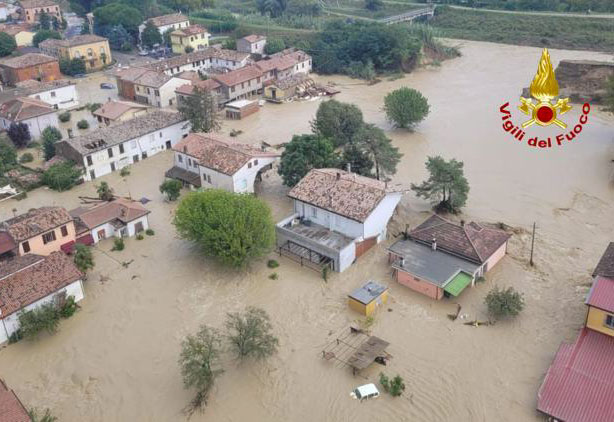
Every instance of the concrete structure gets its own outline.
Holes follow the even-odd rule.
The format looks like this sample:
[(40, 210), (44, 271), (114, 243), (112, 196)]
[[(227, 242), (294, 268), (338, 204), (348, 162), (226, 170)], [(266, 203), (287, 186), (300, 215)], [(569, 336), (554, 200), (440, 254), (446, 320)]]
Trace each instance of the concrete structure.
[[(181, 13), (175, 13), (173, 14), (163, 15), (149, 19), (162, 35), (168, 31), (172, 31), (183, 28), (186, 28), (190, 26), (189, 19), (186, 15), (182, 15)], [(147, 20), (139, 26), (139, 39), (146, 26)]]
[(8, 91), (0, 92), (0, 104), (5, 102), (12, 98), (21, 97), (27, 97), (42, 101), (56, 109), (67, 109), (72, 108), (78, 105), (78, 97), (75, 83), (64, 79), (47, 82), (41, 82), (34, 80), (29, 80), (17, 83), (16, 89)]
[(40, 15), (44, 13), (50, 16), (50, 18), (55, 17), (60, 21), (62, 17), (60, 8), (58, 4), (51, 0), (19, 0), (19, 4), (21, 8), (21, 15), (23, 20), (30, 24), (38, 22), (40, 18)]
[(239, 120), (259, 111), (259, 106), (257, 101), (243, 100), (238, 100), (226, 104), (225, 109), (226, 119)]
[(23, 257), (16, 257), (4, 263), (0, 271), (0, 343), (5, 343), (15, 331), (19, 329), (19, 313), (34, 310), (45, 304), (53, 303), (57, 306), (61, 306), (67, 298), (72, 297), (76, 303), (84, 299), (84, 291), (82, 283), (83, 273), (77, 269), (72, 259), (62, 252), (54, 252), (46, 257), (34, 255)]
[(255, 181), (261, 180), (262, 174), (272, 168), (274, 162), (278, 160), (280, 154), (266, 151), (209, 134), (198, 134), (194, 133), (189, 135), (174, 147), (174, 166), (166, 172), (166, 176), (180, 180), (185, 184), (197, 188), (215, 188), (237, 193), (253, 193)]
[(438, 300), (446, 296), (457, 296), (469, 285), (474, 285), (476, 279), (482, 276), (505, 256), (510, 235), (501, 230), (491, 228), (472, 222), (465, 225), (457, 225), (434, 214), (415, 229), (405, 235), (405, 239), (398, 240), (389, 249), (389, 261), (393, 269), (393, 278), (401, 284), (434, 299)]
[(32, 79), (45, 82), (61, 79), (58, 60), (54, 57), (46, 55), (34, 53), (29, 53), (24, 55), (6, 59), (0, 60), (0, 77), (5, 85), (9, 85), (14, 86), (19, 82)]
[(187, 53), (186, 48), (190, 48), (194, 51), (203, 49), (209, 46), (209, 39), (210, 35), (205, 28), (199, 25), (191, 25), (186, 28), (174, 30), (170, 35), (172, 51), (177, 54), (182, 54)]
[(0, 129), (8, 130), (12, 123), (23, 123), (27, 125), (32, 139), (35, 140), (39, 138), (43, 130), (49, 126), (58, 127), (59, 125), (56, 109), (52, 106), (42, 101), (31, 98), (24, 97), (20, 97), (8, 101), (0, 105)]
[(70, 215), (74, 218), (77, 226), (86, 228), (95, 243), (107, 238), (120, 237), (131, 237), (148, 229), (149, 225), (148, 216), (150, 212), (140, 202), (122, 198), (118, 198), (111, 201), (98, 204), (88, 207), (80, 207), (70, 211)]
[(75, 241), (76, 235), (76, 229), (72, 218), (64, 208), (58, 207), (42, 207), (36, 209), (32, 209), (25, 213), (4, 221), (0, 223), (0, 256), (20, 256), (31, 254), (45, 256), (61, 250), (64, 245)]
[(359, 288), (354, 290), (348, 297), (348, 304), (350, 308), (359, 313), (366, 316), (372, 315), (378, 307), (383, 305), (387, 302), (388, 294), (388, 288), (373, 281), (366, 282), (366, 284)]
[(236, 41), (237, 47), (237, 51), (245, 53), (263, 55), (267, 40), (265, 36), (252, 34), (245, 37), (241, 38)]
[(0, 24), (0, 32), (4, 32), (11, 36), (15, 41), (18, 47), (31, 47), (33, 44), (33, 38), (35, 34), (35, 29), (31, 25), (24, 23), (20, 24)]
[(263, 86), (262, 72), (255, 65), (250, 65), (234, 71), (223, 74), (216, 75), (212, 75), (212, 79), (221, 85), (221, 92), (225, 102), (233, 101), (239, 99), (244, 99), (252, 97), (261, 93)]
[(31, 419), (25, 407), (14, 392), (15, 391), (9, 389), (4, 381), (0, 378), (0, 420), (7, 422), (31, 422)]
[(330, 266), (332, 270), (342, 272), (372, 247), (386, 238), (387, 225), (405, 189), (391, 186), (383, 182), (338, 169), (313, 169), (287, 194), (294, 200), (294, 214), (279, 222), (276, 227), (277, 237), (277, 245), (279, 253), (310, 267), (320, 270), (323, 266)]
[(97, 118), (98, 122), (108, 126), (112, 123), (120, 122), (124, 122), (137, 117), (143, 116), (148, 113), (149, 108), (143, 105), (135, 103), (119, 101), (109, 101), (93, 112), (92, 114)]
[(78, 164), (85, 168), (84, 179), (88, 181), (130, 165), (166, 149), (170, 149), (189, 133), (190, 124), (178, 113), (155, 110), (144, 116), (138, 117), (119, 124), (101, 128), (76, 138), (62, 140), (56, 144), (56, 153), (61, 156)]
[(99, 70), (110, 64), (112, 60), (111, 50), (107, 39), (96, 35), (88, 34), (84, 35), (78, 35), (72, 38), (63, 40), (47, 39), (39, 44), (39, 49), (43, 52), (59, 59), (64, 59), (71, 60), (75, 58), (84, 59), (87, 72)]

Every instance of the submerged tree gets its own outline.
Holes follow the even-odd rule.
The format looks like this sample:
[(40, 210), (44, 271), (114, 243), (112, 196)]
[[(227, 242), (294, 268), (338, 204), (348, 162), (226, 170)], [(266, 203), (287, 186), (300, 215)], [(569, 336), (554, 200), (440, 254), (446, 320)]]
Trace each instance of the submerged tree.
[(194, 388), (197, 394), (184, 411), (190, 416), (195, 410), (201, 409), (207, 404), (207, 400), (209, 393), (213, 386), (217, 377), (223, 372), (220, 365), (219, 361), (221, 350), (221, 337), (216, 330), (203, 325), (195, 335), (189, 335), (183, 340), (181, 353), (179, 359), (179, 363), (185, 389)]
[(497, 318), (503, 318), (518, 315), (524, 307), (525, 302), (521, 293), (517, 292), (514, 288), (510, 287), (506, 289), (499, 289), (498, 287), (494, 287), (488, 294), (485, 299), (485, 304), (487, 305), (489, 314)]
[(375, 169), (375, 178), (379, 180), (384, 179), (396, 173), (396, 168), (402, 156), (398, 149), (392, 145), (392, 141), (385, 135), (384, 131), (372, 124), (365, 124), (357, 134), (355, 138), (354, 143), (364, 150), (369, 158), (373, 162)]
[(461, 207), (465, 205), (469, 190), (469, 186), (467, 180), (464, 176), (463, 163), (454, 159), (447, 161), (440, 156), (428, 157), (426, 167), (430, 175), (428, 179), (419, 185), (412, 184), (411, 189), (415, 192), (417, 196), (430, 200), (434, 207), (437, 211), (458, 213)]
[(254, 307), (247, 307), (244, 313), (228, 313), (225, 326), (228, 331), (227, 336), (233, 351), (238, 359), (244, 359), (252, 357), (258, 359), (264, 359), (276, 353), (279, 341), (271, 332), (272, 328), (268, 314), (263, 309)]
[(281, 157), (278, 173), (282, 176), (284, 185), (292, 187), (297, 184), (311, 169), (320, 168), (337, 167), (339, 160), (338, 155), (334, 150), (334, 146), (329, 140), (316, 135), (295, 135), (287, 145)]
[(186, 96), (183, 102), (179, 105), (178, 110), (191, 124), (191, 128), (193, 132), (214, 132), (220, 130), (221, 124), (219, 110), (216, 95), (209, 90), (195, 86), (193, 95)]
[(160, 192), (165, 195), (169, 201), (174, 201), (178, 199), (180, 195), (182, 185), (181, 181), (173, 179), (166, 179), (159, 187)]
[(100, 200), (105, 201), (110, 201), (114, 199), (114, 192), (113, 188), (110, 187), (106, 181), (102, 181), (96, 188), (97, 188), (97, 194)]
[(417, 123), (424, 119), (429, 114), (429, 106), (425, 97), (418, 91), (407, 87), (403, 87), (388, 94), (384, 100), (384, 110), (389, 121), (397, 127), (411, 129)]
[(83, 244), (77, 243), (75, 247), (74, 259), (74, 263), (80, 271), (84, 273), (91, 269), (93, 269), (95, 264), (94, 263), (93, 256), (90, 248)]
[(333, 143), (335, 147), (339, 147), (351, 142), (355, 136), (361, 129), (364, 123), (361, 110), (356, 106), (352, 104), (344, 103), (334, 100), (329, 100), (320, 104), (317, 111), (315, 119), (311, 123), (312, 129), (315, 134), (328, 139)]

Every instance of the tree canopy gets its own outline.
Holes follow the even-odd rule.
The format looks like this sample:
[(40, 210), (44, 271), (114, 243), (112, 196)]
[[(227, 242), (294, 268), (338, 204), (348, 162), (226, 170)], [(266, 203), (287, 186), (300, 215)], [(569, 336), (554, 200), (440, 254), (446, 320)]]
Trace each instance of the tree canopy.
[(430, 175), (427, 180), (418, 185), (412, 183), (411, 188), (418, 196), (430, 200), (436, 210), (447, 212), (458, 213), (461, 207), (465, 206), (469, 190), (469, 184), (464, 176), (463, 163), (454, 159), (447, 161), (440, 156), (428, 157), (426, 167)]
[(141, 40), (142, 44), (149, 48), (153, 47), (153, 45), (158, 44), (162, 44), (163, 40), (159, 30), (153, 23), (151, 20), (148, 20), (142, 33), (141, 34)]
[(221, 120), (216, 95), (209, 90), (203, 88), (195, 87), (193, 95), (185, 96), (178, 108), (179, 112), (190, 122), (192, 131), (197, 132), (214, 132), (219, 130), (221, 126)]
[(287, 0), (256, 0), (256, 5), (259, 11), (264, 15), (268, 15), (272, 17), (278, 17), (282, 15), (286, 9), (288, 2)]
[(487, 305), (489, 314), (497, 318), (512, 317), (518, 315), (524, 307), (525, 303), (523, 295), (515, 290), (512, 286), (505, 289), (501, 289), (498, 287), (494, 287), (485, 298), (485, 304)]
[(6, 172), (14, 167), (17, 163), (17, 153), (14, 147), (4, 139), (0, 139), (0, 175), (2, 175)]
[(330, 100), (321, 103), (317, 110), (315, 119), (311, 122), (311, 126), (314, 133), (320, 136), (328, 139), (337, 147), (344, 145), (352, 141), (352, 140), (361, 129), (363, 123), (363, 115), (360, 109), (355, 105), (334, 100)]
[(22, 122), (18, 123), (12, 122), (9, 127), (7, 133), (16, 148), (23, 148), (27, 146), (31, 139), (31, 135), (29, 131), (28, 125)]
[(336, 167), (339, 162), (338, 154), (335, 152), (333, 144), (327, 139), (319, 136), (310, 134), (308, 135), (295, 135), (287, 145), (281, 157), (278, 173), (281, 175), (284, 184), (291, 187), (297, 184), (311, 169), (318, 168), (323, 168)]
[(379, 180), (395, 174), (397, 166), (403, 156), (396, 147), (392, 146), (392, 141), (386, 136), (383, 130), (372, 124), (365, 124), (357, 134), (353, 142), (356, 148), (361, 149), (373, 165), (369, 170), (369, 174), (373, 166), (375, 171), (375, 178)]
[(55, 147), (55, 143), (62, 139), (62, 135), (60, 131), (56, 127), (48, 126), (43, 130), (41, 134), (42, 144), (45, 162), (54, 157), (56, 153)]
[(238, 194), (216, 189), (211, 189), (200, 192), (192, 192), (185, 196), (178, 206), (173, 222), (180, 237), (198, 243), (206, 255), (217, 258), (223, 263), (235, 267), (240, 267), (246, 264), (250, 259), (262, 256), (270, 251), (275, 239), (275, 231), (270, 208), (263, 200), (247, 194)]
[(384, 110), (389, 121), (399, 128), (411, 128), (417, 123), (424, 119), (429, 114), (429, 105), (426, 99), (419, 91), (407, 87), (403, 87), (387, 94), (384, 100)]
[(265, 53), (270, 55), (281, 51), (285, 49), (286, 47), (284, 40), (280, 38), (270, 38), (272, 39), (267, 39), (267, 42), (264, 49)]
[(160, 192), (165, 195), (169, 201), (174, 201), (178, 199), (181, 191), (182, 185), (181, 181), (173, 179), (166, 179), (159, 187)]
[(228, 313), (225, 326), (228, 332), (227, 336), (232, 350), (238, 359), (244, 359), (252, 357), (256, 359), (263, 359), (272, 355), (277, 352), (278, 340), (271, 332), (272, 328), (268, 314), (262, 309), (254, 307), (247, 307), (244, 313)]
[(63, 163), (58, 163), (51, 166), (43, 173), (42, 182), (53, 190), (60, 191), (65, 191), (70, 189), (78, 183), (82, 176), (81, 170), (72, 163), (68, 162), (61, 162)]
[(44, 29), (36, 32), (33, 38), (33, 43), (34, 47), (38, 47), (39, 44), (43, 41), (47, 39), (61, 39), (61, 34), (58, 32), (54, 30), (44, 30)]
[(16, 42), (14, 38), (8, 34), (4, 32), (0, 32), (0, 57), (4, 57), (9, 55), (16, 50), (17, 46)]
[(74, 262), (78, 269), (84, 273), (90, 269), (94, 268), (94, 262), (92, 253), (90, 248), (83, 244), (78, 243), (75, 245)]
[(98, 8), (93, 11), (95, 19), (95, 33), (99, 34), (99, 28), (106, 26), (122, 25), (134, 38), (138, 35), (138, 26), (143, 22), (143, 16), (138, 9), (122, 3), (110, 3)]

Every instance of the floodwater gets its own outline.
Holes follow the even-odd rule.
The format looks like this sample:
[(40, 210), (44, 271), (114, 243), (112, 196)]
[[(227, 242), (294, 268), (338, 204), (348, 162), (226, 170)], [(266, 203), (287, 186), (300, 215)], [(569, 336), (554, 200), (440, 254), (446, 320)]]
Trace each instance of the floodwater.
[[(419, 89), (429, 100), (432, 114), (412, 132), (393, 130), (388, 132), (404, 155), (394, 180), (408, 184), (423, 180), (426, 156), (437, 154), (464, 161), (471, 190), (464, 218), (506, 223), (516, 228), (508, 256), (487, 274), (486, 282), (464, 292), (456, 301), (434, 302), (392, 282), (383, 244), (367, 253), (350, 269), (324, 283), (318, 274), (281, 257), (277, 280), (270, 280), (265, 258), (255, 262), (247, 270), (232, 272), (204, 259), (192, 245), (177, 238), (170, 223), (175, 205), (164, 202), (157, 188), (172, 161), (167, 152), (133, 166), (131, 175), (122, 179), (117, 173), (104, 178), (119, 194), (150, 198), (150, 223), (157, 233), (141, 241), (129, 239), (123, 252), (110, 252), (111, 243), (102, 243), (95, 253), (96, 267), (86, 281), (86, 297), (78, 314), (63, 322), (58, 333), (33, 342), (22, 342), (0, 350), (0, 373), (28, 407), (49, 408), (63, 421), (184, 421), (181, 411), (194, 393), (183, 388), (177, 364), (181, 339), (204, 323), (221, 329), (225, 314), (251, 304), (265, 308), (271, 316), (280, 344), (279, 354), (265, 362), (234, 362), (230, 356), (223, 356), (224, 373), (212, 392), (206, 412), (194, 414), (192, 421), (542, 421), (535, 409), (537, 388), (561, 341), (573, 341), (585, 318), (583, 299), (590, 284), (590, 273), (609, 240), (614, 239), (614, 189), (610, 182), (614, 118), (593, 110), (578, 140), (551, 150), (537, 150), (512, 139), (501, 130), (499, 106), (508, 100), (514, 104), (535, 73), (540, 49), (462, 41), (463, 56), (433, 68), (422, 69), (402, 79), (366, 86), (344, 77), (322, 77), (340, 84), (339, 100), (358, 104), (368, 121), (390, 130), (381, 109), (385, 93), (404, 85)], [(376, 365), (357, 378), (349, 370), (321, 359), (322, 348), (363, 319), (346, 306), (346, 295), (369, 278), (391, 285), (391, 302), (377, 314), (371, 332), (391, 343), (387, 351), (394, 356), (386, 368)], [(286, 143), (294, 133), (306, 133), (319, 101), (265, 106), (258, 114), (226, 126), (246, 131), (238, 139), (247, 142)], [(494, 286), (513, 286), (525, 294), (527, 307), (518, 318), (488, 327), (471, 327), (445, 317), (460, 303), (465, 320), (486, 319), (483, 297)], [(0, 203), (1, 218), (41, 205), (78, 206), (78, 195), (94, 195), (93, 183), (60, 194), (40, 189), (23, 201)], [(394, 399), (388, 396), (360, 404), (348, 396), (355, 386), (376, 381), (381, 370), (390, 375), (402, 374), (407, 387), (403, 396)], [(286, 216), (292, 208), (278, 177), (269, 173), (257, 193), (271, 204), (276, 220)], [(429, 206), (409, 193), (391, 221), (391, 237), (407, 224), (414, 226), (422, 220)], [(608, 60), (598, 53), (551, 50), (554, 63), (564, 58)], [(527, 265), (531, 223), (537, 222), (535, 267)], [(563, 117), (570, 123), (578, 120), (579, 106)], [(516, 112), (513, 120), (523, 121)], [(127, 269), (120, 262), (131, 262)]]

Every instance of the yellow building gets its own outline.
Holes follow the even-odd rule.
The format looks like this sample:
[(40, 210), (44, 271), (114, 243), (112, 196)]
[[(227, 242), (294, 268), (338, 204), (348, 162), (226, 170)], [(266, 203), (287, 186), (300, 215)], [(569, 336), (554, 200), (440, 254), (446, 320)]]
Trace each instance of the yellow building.
[(4, 24), (0, 24), (0, 32), (4, 32), (13, 37), (16, 43), (17, 47), (29, 47), (33, 45), (33, 39), (35, 32), (30, 25), (26, 24), (14, 24), (10, 25)]
[(170, 35), (172, 47), (172, 51), (177, 54), (182, 54), (186, 53), (186, 48), (190, 48), (194, 51), (205, 48), (209, 45), (209, 34), (206, 29), (199, 25), (192, 25), (185, 28), (178, 29), (172, 32)]
[(373, 281), (370, 281), (361, 287), (353, 291), (348, 297), (348, 304), (351, 309), (366, 316), (370, 316), (379, 306), (385, 304), (388, 298), (388, 288)]
[(586, 327), (595, 331), (614, 337), (614, 280), (602, 277), (596, 277), (591, 288), (589, 295), (586, 302), (588, 309), (586, 323)]
[(39, 44), (39, 49), (45, 53), (61, 59), (66, 59), (71, 60), (75, 58), (80, 58), (84, 60), (87, 72), (99, 70), (111, 64), (112, 58), (110, 47), (107, 39), (96, 35), (87, 34), (85, 35), (79, 35), (72, 38), (63, 40), (47, 39)]

